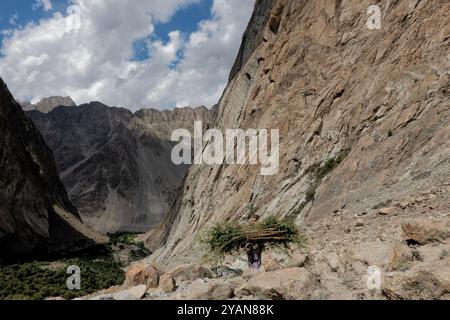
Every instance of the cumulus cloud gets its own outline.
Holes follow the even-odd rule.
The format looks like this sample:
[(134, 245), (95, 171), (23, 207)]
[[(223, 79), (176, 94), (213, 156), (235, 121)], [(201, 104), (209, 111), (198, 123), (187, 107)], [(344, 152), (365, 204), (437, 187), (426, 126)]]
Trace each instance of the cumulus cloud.
[(9, 18), (9, 23), (14, 26), (15, 24), (16, 26), (17, 22), (18, 18), (19, 18), (17, 13), (13, 15)]
[[(176, 29), (170, 33), (166, 42), (152, 37), (157, 23), (167, 23), (179, 9), (198, 0), (141, 0), (132, 2), (119, 0), (77, 0), (78, 10), (68, 15), (55, 12), (52, 18), (29, 24), (20, 29), (10, 30), (3, 42), (0, 74), (18, 98), (35, 100), (52, 95), (71, 95), (78, 104), (95, 100), (111, 105), (128, 107), (134, 110), (144, 107), (162, 108), (171, 106), (202, 105), (211, 106), (217, 102), (226, 84), (229, 72), (238, 50), (244, 30), (252, 12), (254, 0), (214, 0), (210, 19), (200, 22), (196, 31), (186, 36)], [(134, 41), (144, 38), (148, 39), (149, 60), (132, 62)], [(74, 19), (79, 18), (79, 28), (72, 28)]]
[(35, 0), (34, 4), (33, 5), (33, 9), (35, 10), (42, 7), (42, 8), (44, 11), (48, 11), (52, 10), (53, 6), (52, 5), (51, 0)]

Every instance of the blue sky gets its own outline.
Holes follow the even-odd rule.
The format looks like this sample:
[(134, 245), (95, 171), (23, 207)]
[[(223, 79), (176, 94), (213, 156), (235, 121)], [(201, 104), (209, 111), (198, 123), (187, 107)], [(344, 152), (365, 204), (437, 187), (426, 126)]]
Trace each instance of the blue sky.
[(178, 30), (182, 32), (183, 37), (186, 37), (197, 29), (198, 23), (201, 21), (211, 18), (211, 14), (212, 0), (201, 0), (197, 3), (188, 5), (176, 12), (170, 21), (166, 23), (160, 23), (156, 24), (154, 34), (147, 38), (139, 40), (134, 43), (134, 55), (131, 59), (139, 61), (149, 58), (149, 54), (146, 40), (159, 39), (166, 43), (169, 39), (168, 34), (174, 30)]
[[(255, 0), (28, 0), (1, 0), (0, 5), (0, 74), (17, 99), (35, 102), (42, 98), (54, 95), (70, 96), (79, 104), (95, 100), (111, 105), (126, 107), (135, 110), (142, 107), (167, 108), (204, 105), (208, 107), (216, 104), (227, 83), (227, 79), (241, 42), (243, 32), (250, 18)], [(79, 10), (81, 23), (78, 29), (67, 29), (75, 15), (67, 14), (67, 8), (75, 2)]]
[[(139, 61), (147, 59), (149, 57), (147, 49), (146, 40), (158, 38), (165, 42), (169, 40), (168, 33), (174, 30), (180, 30), (184, 37), (195, 31), (199, 22), (211, 18), (211, 9), (213, 2), (212, 0), (199, 0), (199, 3), (190, 4), (177, 11), (169, 22), (156, 24), (154, 34), (147, 38), (140, 39), (134, 43), (134, 56), (129, 58)], [(2, 0), (0, 3), (0, 30), (13, 29), (19, 28), (31, 22), (37, 23), (42, 19), (51, 18), (56, 11), (62, 14), (66, 14), (67, 7), (69, 6), (68, 0), (52, 0), (52, 10), (46, 11), (35, 7), (36, 0)], [(0, 34), (0, 44), (3, 39), (3, 34)], [(10, 22), (14, 19), (14, 23)]]
[(9, 21), (11, 17), (17, 14), (18, 18), (17, 25), (24, 25), (31, 21), (37, 21), (43, 18), (48, 18), (52, 16), (53, 12), (59, 11), (60, 12), (65, 12), (68, 5), (68, 0), (53, 0), (52, 3), (53, 9), (50, 11), (45, 11), (41, 9), (32, 7), (36, 4), (35, 0), (2, 0), (0, 3), (0, 30), (8, 29), (14, 27)]

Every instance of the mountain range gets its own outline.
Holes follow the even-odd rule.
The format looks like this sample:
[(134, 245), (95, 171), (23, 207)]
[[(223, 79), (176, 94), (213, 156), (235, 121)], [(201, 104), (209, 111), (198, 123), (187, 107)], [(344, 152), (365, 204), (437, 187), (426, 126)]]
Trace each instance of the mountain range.
[(76, 106), (59, 106), (46, 113), (39, 110), (28, 111), (27, 114), (42, 134), (46, 142), (53, 152), (61, 179), (68, 192), (70, 200), (78, 209), (84, 221), (97, 230), (104, 233), (111, 233), (121, 231), (144, 232), (156, 226), (171, 206), (187, 172), (188, 166), (176, 166), (171, 160), (171, 151), (175, 143), (171, 141), (172, 131), (180, 127), (192, 131), (194, 121), (202, 121), (207, 128), (213, 117), (213, 112), (204, 107), (192, 108), (181, 108), (170, 111), (159, 111), (152, 109), (144, 109), (132, 114), (128, 109), (109, 107), (98, 102)]
[[(319, 0), (256, 0), (255, 8), (230, 75), (228, 84), (217, 106), (209, 110), (203, 107), (161, 111), (145, 109), (135, 112), (94, 102), (77, 106), (67, 98), (54, 98), (35, 106), (25, 105), (26, 115), (2, 83), (0, 95), (1, 127), (0, 253), (2, 257), (19, 256), (32, 252), (58, 251), (102, 241), (96, 232), (138, 231), (153, 255), (130, 269), (126, 278), (146, 283), (147, 297), (198, 299), (230, 298), (325, 299), (450, 299), (450, 81), (450, 3), (446, 1), (391, 1), (383, 17), (381, 29), (368, 28), (367, 1)], [(172, 130), (180, 128), (191, 130), (195, 120), (203, 121), (205, 129), (278, 129), (280, 133), (280, 162), (278, 174), (262, 177), (259, 165), (207, 165), (175, 166), (169, 157), (175, 142), (170, 141)], [(242, 257), (223, 262), (230, 278), (216, 268), (217, 277), (204, 265), (204, 250), (198, 238), (215, 223), (247, 224), (271, 216), (290, 218), (305, 234), (305, 248), (290, 248), (289, 257), (267, 247), (262, 274), (243, 273)], [(383, 274), (383, 282), (375, 292), (367, 285), (367, 274), (371, 269)]]

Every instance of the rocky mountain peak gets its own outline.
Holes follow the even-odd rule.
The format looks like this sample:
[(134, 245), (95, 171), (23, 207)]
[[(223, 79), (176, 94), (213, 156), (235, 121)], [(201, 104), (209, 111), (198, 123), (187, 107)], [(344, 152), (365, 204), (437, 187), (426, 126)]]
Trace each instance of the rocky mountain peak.
[(188, 107), (160, 111), (153, 109), (143, 109), (133, 114), (129, 109), (106, 106), (98, 101), (76, 107), (58, 108), (46, 113), (31, 110), (28, 114), (38, 128), (53, 151), (62, 181), (69, 193), (70, 198), (78, 208), (85, 222), (101, 232), (130, 231), (145, 232), (159, 223), (172, 204), (182, 183), (188, 167), (174, 165), (171, 160), (171, 151), (174, 144), (170, 141), (172, 132), (180, 127), (191, 131), (196, 120), (204, 122), (206, 127), (212, 123), (214, 111), (204, 107), (192, 108)]
[(47, 113), (60, 106), (71, 107), (75, 107), (76, 105), (72, 98), (70, 97), (53, 96), (51, 97), (44, 98), (34, 105), (29, 102), (20, 102), (21, 106), (24, 111), (30, 111), (35, 110), (39, 111), (43, 113)]

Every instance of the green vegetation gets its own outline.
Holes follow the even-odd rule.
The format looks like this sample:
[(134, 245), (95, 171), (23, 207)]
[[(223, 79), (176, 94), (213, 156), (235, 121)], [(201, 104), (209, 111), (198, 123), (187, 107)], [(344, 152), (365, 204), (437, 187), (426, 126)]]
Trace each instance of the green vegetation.
[(317, 164), (313, 166), (307, 170), (309, 173), (313, 173), (314, 177), (314, 180), (310, 187), (307, 189), (306, 196), (306, 204), (313, 201), (315, 197), (316, 191), (323, 179), (329, 174), (345, 160), (350, 152), (351, 151), (347, 149), (340, 152), (338, 156), (334, 158), (328, 159), (323, 165)]
[(306, 194), (306, 199), (305, 205), (313, 201), (314, 200), (316, 191), (318, 187), (318, 184), (313, 184), (307, 189)]
[(137, 249), (132, 249), (130, 253), (131, 258), (133, 262), (141, 260), (151, 255), (151, 253), (145, 246), (143, 242), (138, 242), (135, 244), (136, 248)]
[[(91, 294), (100, 290), (123, 284), (125, 277), (124, 271), (125, 263), (117, 262), (114, 257), (117, 252), (129, 252), (131, 261), (141, 260), (151, 254), (142, 242), (137, 242), (135, 233), (120, 232), (115, 234), (110, 234), (110, 240), (108, 244), (89, 249), (79, 253), (74, 257), (48, 262), (39, 261), (27, 262), (21, 264), (0, 266), (0, 300), (40, 300), (51, 297), (62, 297), (66, 299), (72, 299)], [(67, 272), (67, 267), (74, 265), (80, 267), (81, 273), (81, 290), (68, 290), (66, 282), (70, 276)]]
[(199, 241), (205, 246), (209, 257), (222, 258), (226, 255), (237, 253), (241, 250), (245, 249), (248, 245), (258, 244), (276, 246), (286, 246), (293, 243), (303, 246), (305, 241), (300, 231), (295, 225), (293, 219), (279, 219), (275, 217), (269, 217), (253, 225), (248, 225), (244, 226), (235, 223), (227, 222), (216, 224), (203, 235)]
[(318, 163), (314, 164), (306, 170), (306, 174), (311, 174), (313, 177), (313, 181), (306, 191), (305, 196), (305, 200), (299, 207), (294, 210), (289, 214), (289, 218), (294, 219), (299, 215), (300, 215), (304, 208), (315, 199), (317, 189), (320, 185), (323, 179), (329, 174), (344, 161), (347, 157), (351, 150), (347, 149), (341, 151), (338, 156), (327, 160), (324, 164)]
[(349, 154), (349, 150), (343, 150), (345, 151), (341, 151), (337, 157), (327, 160), (323, 166), (319, 166), (315, 171), (315, 182), (319, 182), (335, 169), (338, 166), (343, 162), (348, 155)]
[(121, 245), (119, 244), (126, 245), (133, 245), (137, 243), (135, 241), (138, 234), (137, 233), (125, 232), (116, 232), (118, 233), (108, 234), (108, 235), (110, 239), (109, 244), (114, 245)]
[(443, 260), (450, 256), (450, 252), (448, 250), (444, 249), (443, 249), (440, 254), (440, 260)]
[[(77, 258), (58, 261), (52, 268), (52, 263), (40, 262), (30, 262), (18, 265), (0, 266), (0, 299), (5, 300), (41, 300), (50, 297), (62, 297), (66, 299), (71, 299), (87, 295), (112, 286), (122, 284), (124, 280), (124, 272), (119, 264), (109, 257), (104, 257), (101, 259), (89, 260)], [(66, 281), (70, 275), (66, 272), (69, 265), (75, 265), (80, 267), (81, 271), (81, 290), (72, 291), (67, 289)]]
[(127, 247), (131, 247), (130, 255), (132, 262), (136, 261), (141, 260), (152, 254), (145, 246), (143, 242), (136, 241), (137, 233), (123, 232), (117, 232), (119, 233), (109, 234), (108, 235), (110, 238), (108, 245), (110, 251), (112, 252), (114, 251), (113, 246), (121, 248)]

